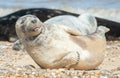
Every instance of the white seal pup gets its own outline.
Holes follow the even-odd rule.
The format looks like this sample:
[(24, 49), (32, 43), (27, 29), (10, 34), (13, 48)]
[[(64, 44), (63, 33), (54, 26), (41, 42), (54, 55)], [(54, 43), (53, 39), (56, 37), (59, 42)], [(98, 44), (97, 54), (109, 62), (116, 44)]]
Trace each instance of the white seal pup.
[(73, 28), (67, 27), (69, 26), (59, 25), (54, 24), (52, 25), (48, 25), (44, 23), (43, 23), (36, 17), (32, 15), (25, 15), (17, 20), (16, 25), (16, 32), (19, 38), (19, 39), (24, 46), (24, 48), (33, 59), (36, 63), (45, 68), (52, 68), (50, 69), (57, 68), (71, 68), (87, 70), (88, 69), (93, 69), (102, 63), (106, 46), (106, 40), (104, 36), (105, 32), (106, 32), (109, 30), (105, 27), (98, 27), (97, 31), (91, 35), (81, 35), (81, 33), (77, 30)]

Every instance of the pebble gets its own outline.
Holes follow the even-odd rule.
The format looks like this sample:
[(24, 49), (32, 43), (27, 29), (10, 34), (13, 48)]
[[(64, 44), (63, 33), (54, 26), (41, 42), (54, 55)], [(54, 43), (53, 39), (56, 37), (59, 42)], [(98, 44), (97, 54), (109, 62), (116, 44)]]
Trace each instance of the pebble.
[(117, 78), (120, 78), (120, 73), (118, 73), (114, 76)]
[[(4, 72), (7, 71), (8, 75), (3, 75), (6, 76), (2, 78), (120, 78), (120, 73), (114, 74), (113, 75), (110, 71), (106, 70), (89, 71), (74, 70), (70, 71), (72, 70), (62, 69), (52, 69), (54, 70), (48, 69), (40, 69), (36, 71), (37, 70), (30, 70), (29, 72), (29, 68), (20, 67), (16, 67), (16, 69), (12, 70), (14, 69), (10, 69), (10, 71), (7, 70), (9, 69), (4, 70)], [(21, 72), (17, 72), (13, 70), (21, 70)], [(3, 74), (1, 71), (0, 74)], [(63, 71), (65, 72), (62, 72)]]
[(3, 44), (0, 44), (0, 49), (5, 49), (9, 46)]

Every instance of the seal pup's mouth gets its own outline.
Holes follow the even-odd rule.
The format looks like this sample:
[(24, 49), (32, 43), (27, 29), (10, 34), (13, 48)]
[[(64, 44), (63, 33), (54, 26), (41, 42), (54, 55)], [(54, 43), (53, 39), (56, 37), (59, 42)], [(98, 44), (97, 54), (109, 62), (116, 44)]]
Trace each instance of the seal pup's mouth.
[(41, 27), (37, 26), (36, 26), (32, 28), (33, 33), (37, 33), (34, 35), (36, 36), (42, 33), (42, 31)]
[(34, 26), (33, 31), (37, 31), (41, 28), (39, 27), (35, 27)]

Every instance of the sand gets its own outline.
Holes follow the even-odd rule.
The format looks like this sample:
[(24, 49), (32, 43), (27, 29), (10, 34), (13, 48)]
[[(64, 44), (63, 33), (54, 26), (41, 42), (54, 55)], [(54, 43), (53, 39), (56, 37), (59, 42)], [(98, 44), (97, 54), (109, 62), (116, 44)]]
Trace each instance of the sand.
[[(52, 78), (61, 78), (72, 77), (79, 78), (79, 76), (88, 76), (87, 78), (94, 76), (96, 76), (92, 78), (98, 78), (100, 76), (104, 76), (104, 74), (112, 77), (118, 75), (119, 77), (117, 78), (120, 78), (120, 41), (107, 41), (107, 47), (105, 53), (105, 58), (102, 64), (95, 69), (93, 70), (86, 70), (88, 71), (82, 70), (76, 70), (72, 69), (72, 68), (68, 70), (69, 69), (62, 69), (64, 68), (56, 69), (46, 69), (40, 68), (26, 52), (22, 50), (18, 51), (12, 50), (13, 43), (12, 43), (5, 41), (0, 41), (0, 78), (11, 78), (15, 77), (24, 78), (30, 78), (28, 77), (36, 78), (36, 77), (40, 78), (42, 75), (42, 78), (47, 78), (45, 77)], [(105, 77), (100, 77), (103, 78)]]

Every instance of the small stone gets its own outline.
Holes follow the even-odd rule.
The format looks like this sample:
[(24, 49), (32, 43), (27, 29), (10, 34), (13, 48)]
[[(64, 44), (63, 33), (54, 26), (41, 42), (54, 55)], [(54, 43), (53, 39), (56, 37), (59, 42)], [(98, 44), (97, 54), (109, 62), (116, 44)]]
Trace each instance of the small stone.
[(46, 72), (50, 72), (50, 69), (46, 69)]
[(76, 76), (73, 76), (75, 77), (71, 77), (74, 78), (80, 78)]
[(102, 74), (101, 73), (100, 71), (96, 71), (96, 73), (95, 71), (93, 75), (97, 78), (100, 78), (98, 77)]
[[(5, 44), (0, 44), (0, 49), (5, 49), (9, 46), (3, 45)], [(0, 52), (1, 52), (1, 51), (0, 50)]]
[(100, 78), (110, 78), (107, 76), (100, 76)]
[(120, 78), (120, 73), (116, 73), (118, 74), (115, 74), (115, 78)]
[(120, 70), (120, 67), (117, 67), (117, 71)]
[(107, 70), (102, 70), (101, 73), (100, 78), (109, 78), (109, 76), (110, 72)]
[(51, 74), (53, 78), (56, 78), (56, 75), (53, 71)]
[(37, 73), (33, 72), (31, 73), (34, 75)]
[(65, 73), (65, 69), (61, 68), (59, 70), (64, 73)]
[(39, 72), (39, 76), (40, 78), (44, 78), (44, 76), (42, 72), (40, 70)]
[(24, 74), (23, 73), (22, 78), (28, 78), (28, 75)]
[(21, 77), (21, 75), (17, 73), (15, 74), (15, 78), (17, 78)]
[(101, 74), (106, 75), (108, 75), (110, 72), (107, 70), (103, 70), (102, 69)]

